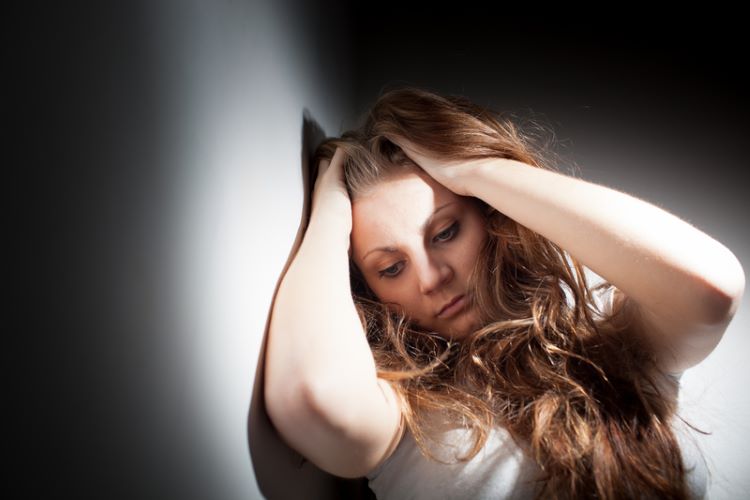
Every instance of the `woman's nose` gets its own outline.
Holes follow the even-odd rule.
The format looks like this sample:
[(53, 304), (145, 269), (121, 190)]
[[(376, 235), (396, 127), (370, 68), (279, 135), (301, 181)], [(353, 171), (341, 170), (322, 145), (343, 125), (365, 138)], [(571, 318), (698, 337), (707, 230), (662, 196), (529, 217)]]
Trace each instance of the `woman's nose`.
[(418, 267), (418, 276), (421, 293), (425, 294), (429, 294), (436, 290), (439, 290), (444, 284), (448, 283), (453, 275), (453, 271), (451, 267), (447, 262), (436, 259), (425, 257)]

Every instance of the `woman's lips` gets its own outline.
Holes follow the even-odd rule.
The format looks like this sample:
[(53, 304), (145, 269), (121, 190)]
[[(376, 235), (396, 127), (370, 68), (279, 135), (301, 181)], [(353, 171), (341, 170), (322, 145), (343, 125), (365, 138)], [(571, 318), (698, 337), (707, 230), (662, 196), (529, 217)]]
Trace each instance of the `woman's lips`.
[(463, 309), (466, 304), (466, 295), (461, 295), (442, 310), (437, 316), (442, 319), (446, 319), (453, 316)]

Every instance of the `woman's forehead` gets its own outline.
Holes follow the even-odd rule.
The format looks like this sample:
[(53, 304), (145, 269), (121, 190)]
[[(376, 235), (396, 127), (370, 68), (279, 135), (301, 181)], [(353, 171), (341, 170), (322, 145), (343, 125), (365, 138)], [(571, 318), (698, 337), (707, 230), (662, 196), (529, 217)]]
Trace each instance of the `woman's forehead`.
[(454, 193), (435, 181), (414, 176), (410, 176), (382, 183), (368, 195), (352, 201), (352, 249), (357, 259), (363, 259), (373, 248), (385, 246), (396, 246), (410, 240), (418, 241), (429, 228), (427, 223), (434, 216), (431, 222), (442, 220), (442, 216), (464, 208), (465, 198)]
[(352, 201), (353, 218), (364, 222), (374, 218), (381, 219), (390, 216), (423, 216), (425, 211), (429, 211), (429, 215), (438, 207), (450, 202), (460, 201), (462, 197), (457, 195), (427, 175), (420, 175), (411, 173), (386, 180), (372, 188), (366, 195), (358, 197)]

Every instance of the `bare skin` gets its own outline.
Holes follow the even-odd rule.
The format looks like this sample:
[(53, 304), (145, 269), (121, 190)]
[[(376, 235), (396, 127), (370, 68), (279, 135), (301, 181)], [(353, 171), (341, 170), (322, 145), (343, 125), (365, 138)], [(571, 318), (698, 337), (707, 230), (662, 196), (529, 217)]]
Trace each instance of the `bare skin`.
[[(370, 287), (380, 300), (410, 317), (415, 325), (434, 331), (446, 338), (460, 339), (466, 336), (479, 326), (476, 311), (468, 305), (449, 317), (438, 316), (439, 311), (454, 298), (468, 292), (469, 276), (487, 235), (484, 218), (476, 199), (458, 195), (444, 186), (420, 169), (414, 169), (408, 173), (382, 183), (371, 192), (351, 202), (353, 222), (351, 238), (352, 257)], [(421, 228), (434, 212), (445, 205), (426, 226), (422, 235)], [(392, 247), (395, 251), (382, 251), (374, 249), (385, 246)]]

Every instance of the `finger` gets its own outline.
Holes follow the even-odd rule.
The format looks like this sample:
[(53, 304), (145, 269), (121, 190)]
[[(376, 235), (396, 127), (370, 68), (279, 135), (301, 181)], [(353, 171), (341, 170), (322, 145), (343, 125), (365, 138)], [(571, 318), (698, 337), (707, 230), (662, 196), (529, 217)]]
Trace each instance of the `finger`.
[(424, 162), (427, 158), (421, 151), (417, 149), (415, 145), (409, 141), (405, 139), (401, 139), (396, 143), (402, 150), (407, 157), (416, 163), (420, 165)]
[(417, 149), (415, 147), (411, 142), (406, 139), (401, 138), (396, 141), (392, 141), (407, 154), (411, 154), (418, 153)]
[(316, 179), (318, 179), (322, 177), (328, 168), (329, 164), (329, 160), (326, 159), (322, 159), (318, 164), (318, 171), (317, 169)]
[(344, 161), (345, 156), (345, 152), (341, 147), (337, 147), (331, 160), (330, 163), (334, 168), (338, 168), (342, 166)]
[(337, 147), (332, 158), (328, 159), (327, 158), (323, 159), (319, 162), (319, 172), (325, 171), (328, 167), (332, 166), (337, 166), (343, 162), (345, 152), (341, 147)]

